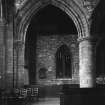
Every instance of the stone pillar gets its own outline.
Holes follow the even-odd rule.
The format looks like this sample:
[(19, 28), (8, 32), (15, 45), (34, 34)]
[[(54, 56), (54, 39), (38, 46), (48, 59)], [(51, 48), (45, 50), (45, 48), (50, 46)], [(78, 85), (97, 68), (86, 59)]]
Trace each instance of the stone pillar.
[(6, 53), (5, 53), (6, 39), (6, 22), (3, 11), (4, 7), (3, 9), (4, 4), (3, 6), (3, 2), (4, 1), (0, 0), (0, 88), (4, 88), (3, 89), (7, 86), (5, 86), (6, 78), (5, 79), (6, 75), (6, 67), (5, 63), (6, 65), (5, 61), (7, 60), (5, 60), (6, 56), (5, 58)]
[(19, 87), (18, 88), (23, 86), (24, 84), (24, 46), (25, 46), (23, 42), (20, 40), (15, 40), (14, 47), (15, 45), (14, 50), (14, 79), (15, 87)]
[(89, 38), (84, 38), (80, 40), (79, 41), (79, 69), (80, 83), (80, 88), (90, 88), (95, 87), (96, 80), (95, 73), (95, 53), (94, 46), (95, 48), (94, 44), (95, 44), (93, 40)]
[(20, 41), (19, 43), (18, 41), (18, 63), (17, 61), (18, 65), (17, 63), (18, 69), (18, 87), (20, 87), (24, 86), (24, 77), (25, 79), (24, 74), (24, 54), (25, 48), (24, 50), (25, 46), (24, 42)]
[(4, 37), (5, 39), (6, 29), (5, 31), (6, 26), (4, 22), (2, 21), (0, 21), (0, 88), (5, 88), (5, 75), (6, 73), (5, 66), (6, 68), (5, 63), (5, 44)]

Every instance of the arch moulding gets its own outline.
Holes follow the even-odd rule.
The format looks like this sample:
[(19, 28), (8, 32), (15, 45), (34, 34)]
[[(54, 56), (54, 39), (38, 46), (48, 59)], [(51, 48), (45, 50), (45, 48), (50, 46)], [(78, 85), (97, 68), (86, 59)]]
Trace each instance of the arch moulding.
[(68, 3), (67, 1), (61, 0), (41, 0), (35, 1), (35, 0), (32, 2), (27, 3), (27, 5), (24, 5), (22, 9), (21, 7), (21, 10), (18, 11), (16, 18), (16, 27), (15, 31), (16, 33), (15, 35), (17, 36), (15, 36), (17, 40), (22, 40), (20, 41), (25, 42), (25, 38), (28, 27), (33, 16), (41, 9), (50, 4), (57, 7), (63, 11), (71, 18), (75, 25), (77, 29), (78, 35), (78, 37), (79, 39), (85, 37), (89, 37), (90, 33), (89, 35), (89, 29), (88, 20), (86, 18), (85, 14), (81, 8), (72, 0)]
[(33, 1), (28, 3), (25, 5), (19, 10), (18, 11), (16, 15), (15, 22), (15, 30), (14, 43), (15, 41), (14, 45), (16, 42), (17, 48), (19, 44), (18, 43), (21, 43), (20, 49), (18, 49), (18, 52), (15, 48), (14, 50), (15, 54), (17, 52), (18, 54), (16, 55), (18, 59), (17, 61), (16, 59), (15, 68), (17, 69), (18, 73), (16, 77), (18, 77), (18, 81), (21, 81), (21, 84), (25, 83), (24, 82), (24, 72), (26, 72), (24, 68), (25, 63), (24, 59), (25, 43), (25, 39), (27, 30), (31, 20), (33, 16), (35, 16), (36, 13), (41, 9), (50, 4), (61, 9), (63, 11), (72, 19), (77, 29), (78, 35), (79, 40), (80, 38), (89, 37), (89, 33), (88, 22), (86, 18), (85, 14), (76, 3), (72, 0), (68, 1), (71, 3), (67, 3), (67, 1), (61, 0), (33, 0)]

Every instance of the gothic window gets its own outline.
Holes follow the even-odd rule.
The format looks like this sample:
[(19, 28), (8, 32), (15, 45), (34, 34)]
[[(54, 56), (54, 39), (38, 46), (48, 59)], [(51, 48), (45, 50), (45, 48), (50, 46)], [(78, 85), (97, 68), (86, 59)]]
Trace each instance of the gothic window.
[(71, 78), (72, 74), (71, 65), (71, 57), (70, 52), (68, 46), (64, 44), (65, 45), (63, 45), (59, 48), (58, 49), (56, 53), (56, 77), (59, 78)]

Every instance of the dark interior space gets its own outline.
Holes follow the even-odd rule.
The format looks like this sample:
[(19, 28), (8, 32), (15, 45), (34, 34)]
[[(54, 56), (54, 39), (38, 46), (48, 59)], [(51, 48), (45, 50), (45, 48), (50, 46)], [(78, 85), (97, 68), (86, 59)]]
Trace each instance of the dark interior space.
[(41, 34), (43, 33), (44, 35), (59, 34), (59, 35), (64, 34), (77, 34), (77, 31), (75, 25), (72, 20), (71, 20), (67, 14), (60, 9), (54, 6), (50, 5), (47, 6), (40, 10), (39, 11), (35, 16), (36, 17), (33, 17), (30, 25), (30, 29), (28, 29), (34, 33)]
[(28, 28), (26, 36), (25, 51), (25, 68), (27, 68), (29, 73), (29, 83), (31, 84), (35, 84), (36, 70), (36, 65), (35, 67), (36, 62), (35, 57), (36, 59), (36, 49), (37, 35), (64, 35), (77, 34), (77, 31), (75, 25), (72, 20), (71, 20), (67, 14), (58, 8), (54, 6), (50, 5), (49, 5), (45, 7), (35, 14), (32, 19)]
[(99, 45), (98, 43), (96, 50), (97, 48), (96, 53), (96, 75), (97, 77), (101, 76), (105, 76), (105, 38), (102, 40), (100, 40)]
[[(98, 4), (95, 8), (92, 14), (91, 18), (92, 22), (91, 27), (91, 34), (97, 36), (104, 36), (105, 31), (104, 26), (105, 28), (105, 20), (104, 22), (105, 16), (105, 11), (104, 13), (105, 7), (105, 0), (100, 0)], [(100, 21), (99, 22), (99, 20), (100, 20)]]
[(101, 21), (100, 25), (99, 26), (99, 33), (103, 34), (100, 36), (104, 37), (105, 35), (105, 15), (104, 17)]

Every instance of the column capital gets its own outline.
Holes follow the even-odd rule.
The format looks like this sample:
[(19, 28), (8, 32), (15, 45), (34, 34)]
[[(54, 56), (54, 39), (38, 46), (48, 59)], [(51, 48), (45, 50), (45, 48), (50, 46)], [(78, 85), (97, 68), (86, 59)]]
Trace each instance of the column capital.
[(14, 44), (14, 48), (17, 49), (22, 48), (24, 46), (24, 42), (20, 40), (15, 40), (13, 44)]
[(79, 38), (77, 39), (78, 43), (80, 43), (84, 41), (89, 41), (91, 43), (96, 44), (97, 40), (98, 42), (98, 37), (94, 37), (90, 36), (91, 37), (85, 37)]

